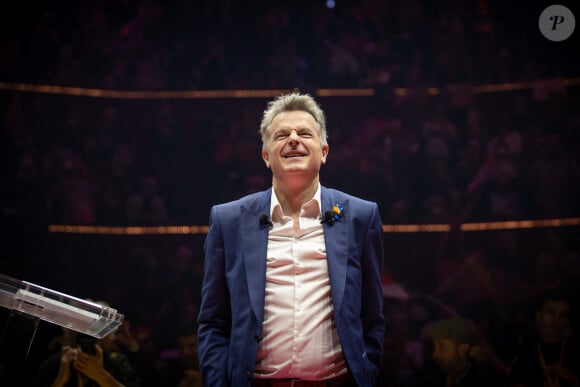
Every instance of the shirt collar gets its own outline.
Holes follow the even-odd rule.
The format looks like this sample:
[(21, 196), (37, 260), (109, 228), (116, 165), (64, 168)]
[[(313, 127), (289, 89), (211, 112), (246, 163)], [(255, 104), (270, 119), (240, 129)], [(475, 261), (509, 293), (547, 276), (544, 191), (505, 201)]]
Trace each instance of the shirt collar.
[[(311, 199), (303, 205), (300, 215), (301, 217), (316, 218), (320, 218), (321, 214), (321, 187), (320, 183), (319, 183), (316, 191), (312, 199)], [(283, 219), (285, 215), (283, 211), (274, 189), (271, 190), (270, 212), (271, 218), (273, 222), (284, 223)]]

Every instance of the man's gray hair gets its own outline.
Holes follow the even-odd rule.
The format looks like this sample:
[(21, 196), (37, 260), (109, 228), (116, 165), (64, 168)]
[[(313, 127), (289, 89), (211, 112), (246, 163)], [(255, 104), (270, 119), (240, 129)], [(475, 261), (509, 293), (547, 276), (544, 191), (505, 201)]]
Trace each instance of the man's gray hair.
[(328, 144), (327, 140), (326, 121), (324, 112), (316, 101), (309, 94), (301, 94), (297, 92), (282, 95), (269, 102), (267, 108), (264, 112), (260, 126), (260, 132), (262, 140), (262, 145), (264, 149), (267, 144), (267, 133), (274, 118), (279, 114), (283, 112), (296, 111), (304, 111), (312, 115), (317, 123), (321, 142), (323, 146)]

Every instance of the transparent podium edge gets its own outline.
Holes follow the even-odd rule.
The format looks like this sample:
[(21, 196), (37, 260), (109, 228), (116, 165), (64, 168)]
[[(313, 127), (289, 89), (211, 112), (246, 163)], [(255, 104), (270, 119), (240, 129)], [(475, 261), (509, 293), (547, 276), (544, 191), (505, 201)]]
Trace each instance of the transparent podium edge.
[(120, 313), (114, 308), (70, 295), (29, 282), (16, 279), (0, 273), (0, 305), (14, 311), (46, 321), (99, 339), (106, 336), (118, 328), (124, 319), (124, 315)]

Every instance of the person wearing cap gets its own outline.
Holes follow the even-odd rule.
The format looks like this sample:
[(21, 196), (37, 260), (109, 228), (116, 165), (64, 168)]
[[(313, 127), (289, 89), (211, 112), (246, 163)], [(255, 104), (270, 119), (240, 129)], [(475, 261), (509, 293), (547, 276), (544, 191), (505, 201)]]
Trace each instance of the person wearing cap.
[(427, 335), (433, 342), (432, 358), (438, 367), (438, 372), (434, 375), (428, 375), (425, 385), (434, 386), (457, 387), (479, 387), (499, 385), (500, 380), (497, 374), (477, 360), (474, 354), (482, 348), (480, 345), (481, 341), (473, 322), (459, 318), (437, 320), (429, 330)]

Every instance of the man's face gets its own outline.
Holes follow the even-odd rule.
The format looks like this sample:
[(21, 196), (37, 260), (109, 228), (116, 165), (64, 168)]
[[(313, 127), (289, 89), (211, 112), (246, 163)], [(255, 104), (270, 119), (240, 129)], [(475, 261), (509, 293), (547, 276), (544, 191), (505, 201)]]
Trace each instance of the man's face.
[(569, 322), (569, 304), (565, 301), (551, 300), (546, 302), (536, 314), (536, 321), (539, 335), (544, 342), (557, 342), (563, 339)]
[(434, 346), (432, 356), (433, 359), (439, 366), (443, 371), (453, 370), (457, 368), (461, 361), (462, 356), (461, 351), (461, 346), (456, 344), (455, 339), (433, 339), (433, 344)]
[(321, 146), (320, 135), (316, 121), (309, 113), (302, 111), (291, 111), (278, 114), (272, 122), (268, 131), (266, 144), (262, 152), (262, 156), (267, 167), (272, 169), (274, 178), (281, 179), (299, 174), (314, 177), (318, 175), (321, 164), (325, 164), (328, 151), (328, 145)]

